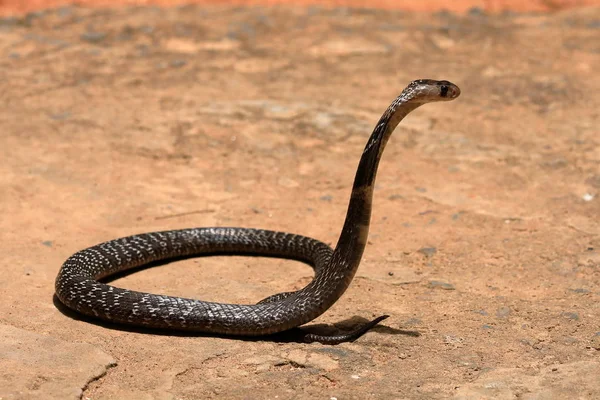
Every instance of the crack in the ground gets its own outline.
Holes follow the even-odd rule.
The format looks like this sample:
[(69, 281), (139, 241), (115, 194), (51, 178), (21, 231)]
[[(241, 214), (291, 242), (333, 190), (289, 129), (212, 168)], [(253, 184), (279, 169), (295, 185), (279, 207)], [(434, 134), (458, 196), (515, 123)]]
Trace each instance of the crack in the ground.
[(82, 387), (81, 391), (80, 400), (85, 399), (89, 399), (89, 397), (85, 396), (85, 392), (89, 389), (91, 384), (98, 381), (107, 375), (108, 371), (113, 368), (114, 368), (119, 364), (115, 361), (113, 361), (104, 366), (104, 370), (99, 374), (95, 376), (94, 376), (85, 383)]

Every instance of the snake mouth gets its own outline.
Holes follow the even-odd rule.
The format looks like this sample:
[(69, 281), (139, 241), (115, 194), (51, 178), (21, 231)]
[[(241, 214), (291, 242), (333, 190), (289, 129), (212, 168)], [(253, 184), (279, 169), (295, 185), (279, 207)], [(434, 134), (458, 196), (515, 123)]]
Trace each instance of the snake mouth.
[(447, 98), (452, 99), (458, 98), (461, 93), (460, 89), (458, 86), (454, 85), (452, 85), (449, 89), (448, 91)]

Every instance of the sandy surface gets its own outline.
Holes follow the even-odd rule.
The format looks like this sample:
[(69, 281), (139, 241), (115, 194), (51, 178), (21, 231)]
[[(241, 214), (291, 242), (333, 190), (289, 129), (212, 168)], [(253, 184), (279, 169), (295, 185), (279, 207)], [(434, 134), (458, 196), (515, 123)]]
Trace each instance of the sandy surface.
[(367, 8), (390, 9), (423, 12), (429, 12), (443, 10), (462, 13), (472, 9), (476, 9), (490, 12), (517, 11), (521, 12), (532, 11), (556, 11), (575, 7), (596, 6), (600, 5), (600, 0), (456, 0), (318, 0), (74, 0), (0, 0), (0, 14), (15, 14), (35, 11), (41, 9), (76, 4), (81, 6), (102, 7), (110, 7), (128, 5), (153, 5), (168, 6), (194, 4), (233, 5), (255, 5), (262, 6), (285, 5), (309, 5), (329, 8), (334, 7), (348, 7)]
[[(0, 21), (0, 241), (3, 255), (0, 267), (0, 398), (275, 399), (462, 398), (600, 398), (600, 346), (600, 154), (599, 121), (600, 9), (572, 10), (551, 15), (415, 14), (393, 11), (301, 8), (187, 7), (175, 8), (139, 7), (114, 10), (68, 8)], [(342, 331), (363, 319), (390, 313), (383, 325), (354, 342), (336, 346), (157, 334), (90, 323), (61, 312), (53, 302), (54, 279), (62, 262), (75, 251), (108, 239), (141, 232), (197, 226), (248, 226), (296, 232), (334, 243), (340, 230), (358, 157), (379, 115), (410, 80), (427, 77), (452, 80), (463, 89), (458, 101), (425, 106), (410, 116), (391, 139), (381, 165), (369, 244), (357, 276), (345, 296), (313, 324), (328, 324), (331, 331)], [(132, 274), (113, 283), (120, 287), (217, 301), (254, 302), (273, 293), (300, 288), (311, 280), (311, 268), (291, 261), (218, 257), (186, 260)]]

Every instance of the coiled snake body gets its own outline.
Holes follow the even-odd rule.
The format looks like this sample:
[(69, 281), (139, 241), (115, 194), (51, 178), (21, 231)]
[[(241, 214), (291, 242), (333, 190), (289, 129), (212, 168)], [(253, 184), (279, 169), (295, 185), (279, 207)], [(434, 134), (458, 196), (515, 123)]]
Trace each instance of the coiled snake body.
[[(318, 317), (336, 302), (348, 287), (358, 267), (367, 241), (376, 171), (386, 143), (398, 123), (410, 112), (425, 103), (455, 99), (460, 93), (459, 88), (450, 82), (424, 79), (411, 82), (392, 103), (381, 117), (366, 145), (357, 170), (345, 222), (335, 250), (316, 239), (287, 233), (245, 228), (197, 228), (140, 234), (113, 240), (79, 251), (67, 259), (61, 268), (55, 284), (57, 298), (68, 307), (83, 314), (113, 322), (144, 327), (194, 331), (218, 334), (252, 336), (272, 334), (300, 326)], [(257, 304), (243, 305), (218, 303), (138, 292), (115, 287), (99, 282), (102, 278), (156, 261), (182, 257), (208, 254), (225, 254), (264, 255), (296, 259), (311, 264), (315, 271), (314, 279), (304, 288), (294, 292), (281, 293), (268, 297)], [(382, 316), (347, 334), (332, 336), (306, 335), (305, 340), (333, 343), (354, 339), (388, 316)]]

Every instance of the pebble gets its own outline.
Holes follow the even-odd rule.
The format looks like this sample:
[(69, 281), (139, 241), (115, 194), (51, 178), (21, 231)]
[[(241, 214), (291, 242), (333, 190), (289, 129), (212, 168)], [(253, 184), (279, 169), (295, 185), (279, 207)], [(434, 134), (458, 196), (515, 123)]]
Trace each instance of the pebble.
[(568, 337), (564, 337), (562, 341), (563, 343), (569, 345), (578, 343), (578, 341), (577, 339), (573, 337), (567, 336)]
[(59, 121), (63, 121), (68, 119), (71, 115), (72, 114), (68, 111), (64, 111), (66, 112), (53, 113), (49, 114), (49, 116), (52, 120)]
[(586, 179), (585, 183), (597, 189), (600, 189), (600, 175), (594, 175)]
[(573, 293), (584, 294), (590, 293), (590, 290), (583, 288), (576, 288), (574, 289), (567, 289)]
[(88, 32), (84, 33), (80, 36), (81, 40), (91, 43), (98, 43), (103, 41), (107, 36), (107, 34), (102, 32)]
[(564, 312), (561, 314), (564, 318), (568, 319), (573, 320), (579, 320), (579, 317), (578, 313), (572, 312)]
[(422, 254), (426, 256), (426, 257), (430, 257), (434, 255), (437, 251), (437, 248), (433, 247), (424, 247), (420, 249), (417, 252)]
[(455, 290), (455, 286), (452, 284), (440, 281), (430, 281), (428, 285), (429, 285), (430, 288), (440, 288), (446, 290)]
[(508, 317), (511, 313), (511, 309), (509, 307), (503, 306), (504, 307), (500, 307), (496, 312), (496, 316), (499, 318), (504, 318)]
[(178, 68), (186, 65), (187, 63), (187, 61), (182, 59), (171, 60), (170, 65), (171, 67)]
[(593, 29), (600, 29), (600, 20), (596, 20), (591, 22), (587, 25), (588, 28)]
[(452, 335), (445, 335), (444, 338), (444, 343), (448, 345), (461, 346), (464, 340), (464, 338)]
[(470, 16), (477, 17), (481, 17), (486, 15), (484, 10), (480, 7), (475, 6), (475, 7), (470, 8), (468, 11), (468, 15)]
[(600, 332), (596, 332), (596, 334), (592, 337), (591, 342), (591, 347), (595, 349), (600, 351)]

